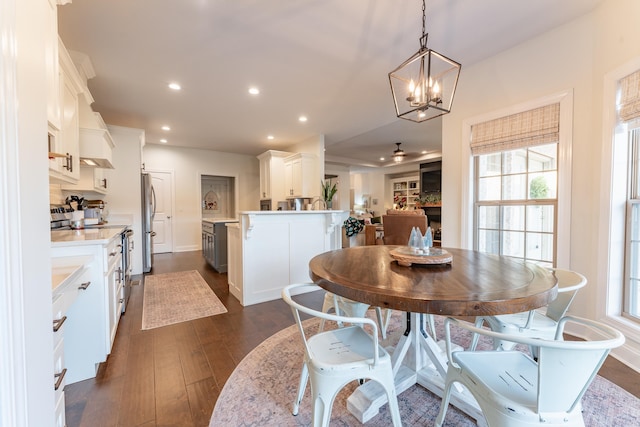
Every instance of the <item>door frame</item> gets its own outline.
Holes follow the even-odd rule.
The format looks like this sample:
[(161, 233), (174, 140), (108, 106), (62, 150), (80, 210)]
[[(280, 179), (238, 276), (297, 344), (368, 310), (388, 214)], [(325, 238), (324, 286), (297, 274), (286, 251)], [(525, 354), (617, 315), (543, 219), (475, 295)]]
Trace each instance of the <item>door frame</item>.
[[(144, 172), (149, 174), (158, 173), (166, 173), (170, 174), (171, 179), (170, 188), (171, 195), (170, 212), (171, 217), (170, 228), (171, 245), (169, 253), (175, 253), (175, 245), (174, 241), (175, 235), (175, 229), (174, 225), (175, 215), (175, 170), (165, 170), (161, 169), (145, 168)], [(153, 243), (151, 249), (153, 251)]]

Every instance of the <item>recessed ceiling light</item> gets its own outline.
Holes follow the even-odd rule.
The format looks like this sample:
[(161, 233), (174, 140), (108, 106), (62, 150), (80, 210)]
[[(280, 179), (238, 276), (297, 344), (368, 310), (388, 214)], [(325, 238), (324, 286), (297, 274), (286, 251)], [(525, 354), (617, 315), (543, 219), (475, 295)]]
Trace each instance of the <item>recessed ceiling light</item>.
[(163, 139), (165, 138), (159, 140), (161, 141), (159, 142), (163, 143), (167, 143), (168, 142), (167, 139)]
[(298, 120), (301, 122), (306, 122), (308, 120), (306, 116), (300, 116)]
[(421, 154), (427, 154), (427, 152), (428, 151), (425, 150), (421, 151)]
[(173, 82), (168, 85), (168, 86), (170, 89), (178, 91), (179, 90), (181, 90), (181, 88), (180, 84)]
[(380, 157), (380, 161), (384, 161), (386, 159), (384, 157)]
[(165, 131), (169, 131), (172, 129), (169, 126), (165, 125), (160, 128)]
[(260, 92), (260, 90), (256, 87), (250, 87), (248, 91), (250, 95), (258, 95)]
[(268, 134), (267, 139), (272, 140), (274, 139), (274, 136), (273, 135), (269, 135)]

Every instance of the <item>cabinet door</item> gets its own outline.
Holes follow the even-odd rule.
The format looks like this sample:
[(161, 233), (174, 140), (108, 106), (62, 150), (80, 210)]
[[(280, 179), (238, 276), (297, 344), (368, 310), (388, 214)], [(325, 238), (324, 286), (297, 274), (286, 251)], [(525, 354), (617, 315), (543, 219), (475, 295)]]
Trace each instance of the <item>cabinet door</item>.
[(260, 199), (271, 199), (271, 190), (270, 186), (271, 182), (271, 163), (269, 159), (260, 159)]
[(287, 197), (290, 197), (294, 195), (294, 186), (293, 169), (292, 162), (288, 162), (284, 164), (285, 186), (285, 192)]

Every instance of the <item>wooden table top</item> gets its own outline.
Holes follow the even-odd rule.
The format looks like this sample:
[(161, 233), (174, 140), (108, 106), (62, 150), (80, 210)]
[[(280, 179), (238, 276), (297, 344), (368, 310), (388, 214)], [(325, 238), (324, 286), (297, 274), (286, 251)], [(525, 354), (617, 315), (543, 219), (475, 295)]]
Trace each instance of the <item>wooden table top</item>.
[(388, 253), (399, 246), (376, 245), (346, 248), (323, 253), (312, 258), (309, 267), (312, 280), (327, 291), (367, 304), (404, 311), (456, 316), (471, 316), (494, 315), (522, 312), (544, 306), (557, 297), (557, 280), (553, 273), (542, 267), (514, 259), (468, 250), (443, 248), (454, 256), (451, 265), (433, 265), (402, 267)]

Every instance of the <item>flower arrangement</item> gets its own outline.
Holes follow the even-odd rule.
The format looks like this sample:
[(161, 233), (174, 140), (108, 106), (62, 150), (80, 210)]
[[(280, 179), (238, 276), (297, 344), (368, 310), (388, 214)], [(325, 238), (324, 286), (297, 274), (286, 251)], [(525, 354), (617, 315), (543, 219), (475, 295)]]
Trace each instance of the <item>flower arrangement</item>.
[(327, 204), (331, 202), (334, 196), (337, 191), (337, 186), (338, 182), (332, 184), (331, 180), (326, 181), (321, 181), (322, 191), (322, 197), (325, 202), (327, 202)]

